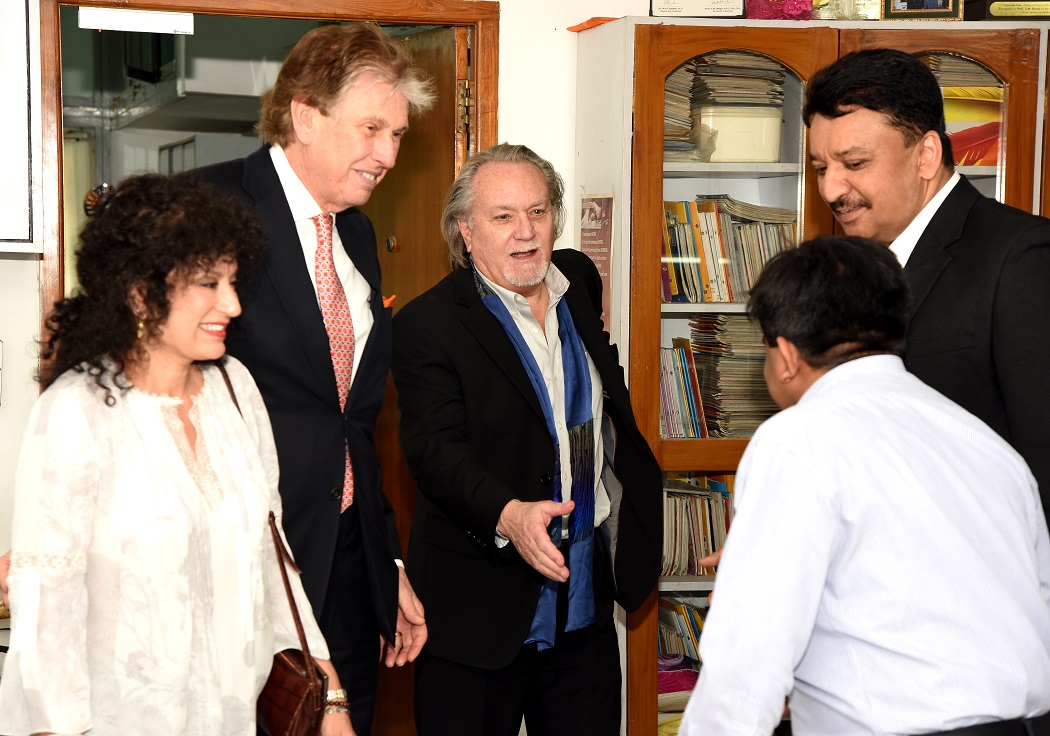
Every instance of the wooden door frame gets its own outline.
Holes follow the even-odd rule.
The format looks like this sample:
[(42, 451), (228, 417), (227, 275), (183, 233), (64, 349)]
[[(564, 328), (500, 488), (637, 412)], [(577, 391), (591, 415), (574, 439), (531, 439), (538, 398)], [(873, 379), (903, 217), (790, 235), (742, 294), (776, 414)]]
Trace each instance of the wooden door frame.
[(408, 25), (443, 25), (465, 27), (471, 30), (471, 125), (475, 133), (473, 147), (480, 149), (496, 143), (497, 121), (498, 35), (499, 3), (486, 0), (418, 0), (412, 3), (394, 0), (309, 0), (301, 10), (290, 11), (286, 0), (40, 0), (40, 58), (42, 145), (42, 202), (41, 335), (46, 337), (46, 320), (55, 302), (64, 297), (62, 145), (62, 105), (60, 11), (62, 5), (194, 13), (229, 16), (387, 22)]

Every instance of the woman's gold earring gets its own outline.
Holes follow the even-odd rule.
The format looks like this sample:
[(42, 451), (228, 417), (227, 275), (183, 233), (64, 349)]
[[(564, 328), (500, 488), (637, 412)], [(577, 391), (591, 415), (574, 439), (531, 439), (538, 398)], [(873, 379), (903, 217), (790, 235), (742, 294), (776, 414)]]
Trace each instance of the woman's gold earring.
[(136, 329), (136, 339), (141, 340), (145, 333), (145, 327), (144, 323), (141, 319), (137, 322)]

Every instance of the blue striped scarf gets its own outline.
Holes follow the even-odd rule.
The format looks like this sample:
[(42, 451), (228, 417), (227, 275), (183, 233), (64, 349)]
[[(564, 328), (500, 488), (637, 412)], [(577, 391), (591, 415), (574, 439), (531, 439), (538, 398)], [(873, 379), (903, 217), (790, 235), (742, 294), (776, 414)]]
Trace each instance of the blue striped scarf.
[[(585, 350), (563, 297), (556, 307), (559, 325), (565, 392), (565, 420), (568, 429), (572, 485), (570, 497), (576, 504), (568, 519), (568, 615), (564, 631), (581, 629), (593, 623), (595, 618), (592, 567), (593, 562), (595, 498), (594, 491), (594, 440), (590, 370)], [(525, 368), (542, 408), (551, 440), (555, 447), (555, 466), (553, 470), (553, 500), (560, 503), (563, 499), (561, 476), (559, 442), (555, 427), (554, 412), (541, 370), (503, 301), (475, 274), (475, 279), (482, 301), (504, 328)], [(558, 582), (545, 577), (537, 608), (526, 643), (536, 643), (540, 651), (554, 646), (557, 625), (556, 620)], [(563, 547), (561, 517), (552, 520), (549, 530), (554, 546)]]

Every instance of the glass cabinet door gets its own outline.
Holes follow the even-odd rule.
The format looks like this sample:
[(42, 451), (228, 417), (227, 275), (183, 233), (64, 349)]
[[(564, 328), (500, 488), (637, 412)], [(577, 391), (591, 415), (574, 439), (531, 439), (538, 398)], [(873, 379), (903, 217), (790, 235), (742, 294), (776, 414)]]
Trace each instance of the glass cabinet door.
[[(802, 88), (815, 71), (838, 57), (838, 30), (827, 27), (779, 28), (683, 25), (640, 25), (635, 28), (630, 247), (630, 389), (639, 425), (665, 471), (695, 471), (695, 475), (731, 473), (737, 467), (749, 433), (718, 424), (724, 403), (701, 422), (668, 431), (668, 417), (661, 417), (661, 366), (679, 355), (683, 396), (686, 374), (702, 403), (705, 390), (699, 384), (726, 368), (720, 362), (737, 338), (746, 300), (749, 274), (723, 269), (723, 283), (710, 284), (713, 272), (699, 271), (700, 249), (672, 257), (668, 234), (694, 232), (693, 243), (714, 242), (713, 233), (748, 223), (734, 206), (758, 205), (787, 215), (785, 222), (775, 223), (783, 243), (832, 229), (832, 215), (822, 201), (808, 166), (801, 112)], [(660, 595), (653, 595), (640, 610), (628, 616), (627, 669), (629, 673), (626, 732), (643, 736), (656, 731)], [(710, 571), (694, 570), (685, 580), (663, 580), (665, 610), (668, 595), (703, 601)], [(750, 395), (765, 393), (760, 375), (764, 350), (751, 358)], [(730, 94), (744, 85), (768, 97), (765, 104)], [(750, 76), (748, 83), (719, 84), (718, 75)], [(675, 273), (675, 289), (665, 268), (692, 267), (692, 272)], [(741, 65), (752, 72), (734, 72)]]
[(797, 244), (806, 233), (831, 231), (831, 216), (807, 172), (804, 129), (800, 116), (804, 81), (837, 56), (837, 31), (829, 28), (781, 29), (649, 25), (636, 28), (632, 205), (631, 322), (631, 389), (642, 429), (665, 469), (699, 467), (715, 472), (735, 469), (748, 437), (760, 421), (775, 410), (760, 375), (764, 350), (744, 311), (748, 291), (766, 259), (779, 250)]
[(764, 350), (760, 333), (744, 312), (750, 289), (769, 257), (798, 244), (803, 173), (801, 121), (802, 83), (799, 77), (777, 60), (752, 51), (731, 49), (703, 53), (678, 66), (665, 80), (664, 103), (663, 209), (665, 218), (661, 253), (660, 432), (661, 439), (746, 438), (777, 409), (763, 383)]

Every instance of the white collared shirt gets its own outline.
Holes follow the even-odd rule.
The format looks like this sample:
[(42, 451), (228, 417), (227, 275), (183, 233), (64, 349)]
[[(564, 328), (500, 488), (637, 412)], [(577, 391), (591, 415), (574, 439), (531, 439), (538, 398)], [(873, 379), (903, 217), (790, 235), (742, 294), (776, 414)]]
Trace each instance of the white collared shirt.
[[(295, 173), (281, 147), (273, 144), (270, 149), (270, 154), (290, 208), (307, 267), (316, 295), (315, 256), (317, 248), (316, 226), (311, 218), (323, 212), (320, 207)], [(345, 290), (354, 330), (355, 345), (351, 384), (356, 376), (368, 337), (374, 321), (370, 302), (372, 294), (371, 286), (355, 267), (343, 245), (337, 228), (333, 227), (333, 256), (336, 272)]]
[(879, 355), (852, 360), (821, 375), (796, 404), (763, 423), (747, 447), (737, 475), (736, 508), (700, 643), (701, 677), (685, 712), (680, 734), (765, 735), (774, 730), (789, 692), (793, 731), (800, 736), (881, 736), (937, 732), (988, 721), (1034, 716), (1050, 710), (1050, 540), (1036, 482), (1021, 457), (985, 424), (911, 375), (897, 356)]
[(905, 229), (890, 245), (890, 249), (896, 256), (902, 267), (906, 265), (919, 239), (935, 214), (949, 194), (961, 179), (960, 173), (955, 172), (952, 176), (925, 206)]
[[(493, 283), (478, 271), (478, 276), (500, 299), (508, 310), (538, 365), (543, 376), (554, 415), (559, 452), (563, 501), (570, 501), (572, 484), (569, 437), (565, 421), (565, 387), (557, 306), (569, 288), (569, 280), (551, 263), (544, 280), (550, 297), (543, 328), (536, 320), (527, 299), (523, 296)], [(586, 355), (591, 383), (591, 398), (594, 438), (595, 528), (599, 526), (610, 514), (610, 504), (608, 494), (601, 480), (603, 457), (602, 424), (604, 395), (602, 382), (591, 357)], [(497, 544), (502, 547), (506, 542), (497, 537)]]

